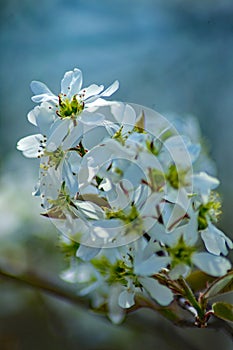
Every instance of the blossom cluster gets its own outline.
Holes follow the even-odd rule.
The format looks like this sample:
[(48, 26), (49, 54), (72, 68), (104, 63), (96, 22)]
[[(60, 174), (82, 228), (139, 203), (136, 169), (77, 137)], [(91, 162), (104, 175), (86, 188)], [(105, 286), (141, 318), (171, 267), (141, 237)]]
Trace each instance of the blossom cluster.
[(221, 212), (221, 205), (215, 189), (219, 184), (218, 179), (208, 173), (204, 166), (206, 157), (198, 140), (196, 125), (191, 120), (180, 123), (173, 122), (153, 110), (143, 106), (107, 99), (119, 88), (118, 80), (106, 89), (101, 85), (92, 84), (86, 88), (82, 88), (82, 72), (76, 68), (72, 71), (66, 72), (61, 82), (61, 92), (57, 95), (53, 94), (44, 83), (34, 81), (30, 84), (34, 95), (31, 99), (38, 104), (28, 115), (28, 121), (38, 128), (38, 133), (22, 138), (16, 146), (26, 157), (39, 159), (39, 178), (33, 195), (40, 197), (44, 215), (50, 218), (62, 234), (62, 244), (70, 254), (69, 268), (60, 275), (64, 280), (77, 285), (78, 293), (83, 296), (88, 295), (92, 301), (92, 306), (97, 309), (104, 307), (113, 322), (118, 323), (123, 319), (126, 310), (135, 304), (135, 296), (139, 294), (152, 299), (161, 305), (169, 305), (175, 296), (166, 280), (178, 280), (180, 276), (187, 277), (191, 271), (198, 269), (212, 276), (223, 276), (231, 267), (229, 260), (225, 257), (233, 245), (231, 240), (215, 225)]

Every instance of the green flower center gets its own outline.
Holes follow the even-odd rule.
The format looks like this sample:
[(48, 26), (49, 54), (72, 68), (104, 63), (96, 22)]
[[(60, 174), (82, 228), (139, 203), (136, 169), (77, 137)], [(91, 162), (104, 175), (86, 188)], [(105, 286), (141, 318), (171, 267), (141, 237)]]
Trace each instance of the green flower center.
[(189, 185), (188, 184), (185, 178), (187, 174), (188, 170), (178, 170), (175, 164), (171, 164), (169, 168), (167, 175), (166, 173), (166, 178), (167, 180), (173, 188), (178, 189), (183, 186)]
[(75, 120), (82, 112), (84, 108), (84, 103), (82, 99), (83, 97), (83, 95), (74, 95), (70, 101), (65, 95), (61, 94), (59, 94), (59, 109), (57, 112), (58, 116), (62, 118), (63, 119), (71, 119)]
[(198, 223), (198, 228), (199, 230), (203, 230), (207, 228), (208, 224), (208, 218), (214, 223), (218, 222), (219, 217), (221, 214), (221, 202), (219, 201), (218, 194), (216, 193), (211, 193), (209, 202), (205, 204), (201, 204), (199, 208)]
[(49, 204), (51, 204), (51, 208), (47, 211), (46, 216), (50, 217), (51, 218), (65, 219), (66, 217), (64, 213), (67, 212), (68, 212), (72, 215), (71, 207), (72, 205), (74, 206), (69, 195), (66, 190), (65, 183), (66, 182), (63, 182), (59, 193), (57, 198), (55, 199), (48, 199)]
[(98, 270), (100, 274), (106, 278), (106, 282), (110, 285), (114, 284), (115, 283), (119, 283), (125, 286), (127, 286), (127, 277), (130, 277), (133, 282), (135, 286), (140, 286), (140, 284), (137, 279), (137, 277), (134, 273), (133, 271), (133, 267), (128, 265), (122, 260), (118, 260), (114, 263), (112, 263), (104, 256), (103, 255), (100, 259), (95, 258), (91, 260), (91, 262), (94, 267)]
[(172, 259), (171, 266), (174, 267), (179, 264), (185, 264), (191, 266), (191, 258), (192, 254), (196, 251), (196, 248), (195, 247), (186, 245), (185, 241), (184, 240), (182, 235), (179, 240), (175, 246), (166, 248), (167, 251)]
[(155, 169), (149, 168), (148, 172), (149, 182), (148, 184), (152, 190), (153, 191), (158, 191), (162, 189), (165, 183), (165, 174), (161, 171), (159, 169)]
[(115, 133), (112, 137), (112, 138), (116, 140), (124, 146), (126, 141), (128, 137), (128, 135), (122, 135), (123, 126), (121, 126)]
[(48, 170), (49, 167), (55, 167), (55, 169), (56, 171), (58, 167), (63, 159), (65, 155), (65, 151), (64, 151), (59, 147), (54, 151), (48, 151), (45, 149), (43, 153), (43, 157), (49, 157), (48, 162), (46, 163), (41, 163), (40, 166), (42, 169), (47, 170)]
[(107, 219), (118, 219), (122, 221), (127, 225), (126, 228), (125, 234), (129, 233), (133, 231), (136, 233), (142, 234), (143, 232), (143, 223), (138, 211), (135, 205), (133, 204), (132, 203), (130, 210), (127, 212), (121, 209), (115, 211), (113, 210), (106, 209), (105, 214)]

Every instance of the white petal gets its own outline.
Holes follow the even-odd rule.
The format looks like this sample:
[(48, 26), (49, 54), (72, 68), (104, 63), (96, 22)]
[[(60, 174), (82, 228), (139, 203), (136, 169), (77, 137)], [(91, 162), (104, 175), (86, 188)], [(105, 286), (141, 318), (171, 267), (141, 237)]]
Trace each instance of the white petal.
[(119, 296), (119, 300), (118, 302), (120, 307), (125, 308), (129, 308), (135, 304), (134, 297), (134, 293), (131, 291), (126, 290), (122, 292), (121, 293)]
[(18, 141), (17, 145), (17, 149), (23, 152), (24, 156), (28, 157), (29, 158), (34, 158), (38, 157), (38, 153), (40, 142), (44, 138), (43, 135), (39, 134), (34, 134), (36, 135), (32, 135), (25, 137)]
[(79, 124), (75, 127), (69, 132), (62, 145), (62, 149), (64, 150), (68, 150), (68, 149), (73, 147), (79, 144), (83, 132), (83, 128), (81, 124)]
[(29, 112), (28, 117), (29, 122), (39, 127), (40, 131), (43, 135), (47, 135), (49, 134), (49, 130), (51, 126), (54, 122), (57, 117), (55, 113), (54, 106), (51, 104), (47, 102), (43, 102), (40, 106), (36, 106), (33, 110)]
[(77, 269), (71, 268), (69, 269), (64, 271), (60, 274), (60, 278), (69, 283), (77, 283)]
[(185, 188), (182, 187), (177, 190), (176, 190), (173, 188), (168, 188), (168, 190), (164, 198), (165, 199), (170, 202), (175, 203), (181, 207), (186, 211), (187, 211), (191, 203), (191, 201), (185, 189)]
[(78, 294), (81, 296), (85, 296), (91, 293), (97, 289), (100, 285), (100, 281), (95, 281), (97, 282), (92, 283), (88, 286), (87, 287), (80, 290)]
[(174, 205), (169, 203), (165, 203), (160, 205), (161, 209), (160, 208), (163, 218), (164, 224), (165, 226), (167, 231), (173, 231), (175, 227), (179, 225), (180, 222), (186, 214), (187, 210), (186, 210), (179, 205), (175, 203)]
[(57, 100), (57, 96), (55, 96), (45, 84), (41, 82), (37, 81), (32, 81), (30, 85), (31, 89), (35, 96), (32, 97), (32, 101), (39, 103), (43, 101), (54, 100), (54, 99)]
[(191, 159), (191, 162), (194, 163), (197, 159), (199, 156), (201, 150), (201, 146), (198, 144), (193, 144), (189, 143), (191, 144), (187, 146)]
[(82, 157), (75, 151), (71, 151), (73, 152), (69, 152), (69, 163), (71, 167), (72, 171), (72, 173), (73, 173), (77, 174), (79, 170)]
[(71, 165), (67, 159), (64, 159), (62, 165), (62, 180), (66, 182), (65, 183), (69, 191), (69, 193), (72, 197), (75, 196), (78, 191), (78, 187), (79, 188), (76, 176), (73, 174), (72, 170)]
[(56, 150), (61, 144), (68, 132), (70, 121), (68, 120), (63, 120), (62, 122), (58, 121), (59, 122), (57, 127), (54, 128), (54, 130), (48, 139), (47, 144), (47, 150), (52, 152)]
[(80, 245), (76, 253), (76, 257), (77, 257), (85, 261), (88, 261), (92, 259), (100, 252), (100, 248), (98, 248), (88, 247), (84, 245)]
[(194, 191), (201, 195), (205, 203), (208, 199), (208, 198), (210, 191), (211, 190), (215, 189), (219, 184), (220, 183), (218, 179), (209, 175), (208, 174), (204, 172), (200, 172), (199, 174), (194, 174), (192, 177), (193, 181), (193, 185)]
[(98, 220), (103, 219), (104, 213), (104, 212), (99, 206), (92, 202), (88, 201), (74, 201), (75, 204), (80, 211), (86, 216), (88, 220)]
[(79, 119), (82, 123), (89, 125), (101, 125), (104, 119), (104, 116), (102, 114), (98, 113), (89, 113), (88, 111), (84, 111), (81, 115)]
[(101, 86), (94, 84), (91, 85), (85, 88), (80, 91), (80, 94), (84, 93), (84, 100), (88, 102), (90, 96), (94, 96), (98, 95), (103, 91), (104, 87), (103, 85), (99, 85)]
[(118, 324), (122, 322), (124, 318), (125, 314), (125, 313), (124, 309), (121, 308), (118, 303), (119, 295), (121, 293), (122, 289), (122, 287), (118, 285), (114, 285), (109, 292), (108, 309), (108, 314), (110, 319), (114, 324)]
[(156, 300), (159, 304), (165, 306), (171, 303), (173, 299), (173, 293), (166, 287), (162, 285), (156, 280), (151, 278), (146, 277), (142, 277), (139, 279), (143, 286), (145, 288), (152, 298)]
[(146, 276), (150, 276), (154, 274), (159, 272), (162, 268), (166, 268), (169, 263), (170, 263), (171, 259), (168, 257), (159, 257), (155, 255), (152, 255), (150, 258), (144, 261), (137, 261), (137, 259), (135, 259), (135, 262), (134, 271), (137, 275)]
[(74, 95), (78, 93), (79, 93), (80, 90), (82, 85), (82, 72), (78, 69), (76, 68), (72, 71), (70, 71), (66, 72), (61, 82), (61, 93), (68, 95), (67, 96), (67, 98), (71, 98)]
[(198, 231), (198, 226), (197, 211), (196, 213), (192, 211), (191, 213), (190, 211), (191, 216), (188, 223), (179, 227), (175, 229), (178, 239), (182, 236), (183, 236), (185, 242), (188, 246), (192, 246), (195, 245), (195, 244), (198, 239), (199, 234)]
[(87, 153), (83, 158), (83, 159), (78, 176), (79, 178), (78, 180), (81, 188), (89, 184), (96, 175), (101, 167), (107, 167), (110, 161), (114, 156), (117, 152), (120, 158), (122, 152), (124, 152), (123, 157), (126, 157), (124, 148), (120, 144), (119, 142), (113, 140), (109, 140), (105, 145), (101, 145), (94, 148)]
[(185, 278), (186, 277), (187, 277), (190, 271), (190, 267), (184, 264), (180, 264), (176, 266), (169, 272), (169, 277), (174, 280), (177, 280), (180, 276), (181, 278), (181, 276)]
[[(142, 209), (141, 210), (141, 216), (145, 216), (145, 218), (152, 217), (154, 221), (157, 216), (157, 212), (156, 210), (157, 204), (158, 206), (161, 201), (163, 196), (162, 197), (162, 193), (157, 192), (153, 192), (150, 196), (148, 194), (148, 197), (145, 202)], [(147, 224), (145, 221), (145, 226), (149, 229)]]
[(29, 122), (34, 125), (37, 126), (36, 116), (35, 111), (37, 111), (39, 107), (40, 106), (36, 106), (35, 108), (28, 113), (27, 117)]
[(80, 122), (80, 125), (83, 125), (84, 129), (83, 136), (83, 141), (82, 139), (83, 146), (87, 149), (91, 149), (99, 144), (100, 144), (104, 141), (103, 140), (109, 137), (109, 135), (105, 127), (103, 126), (104, 122), (102, 118), (99, 118), (97, 125), (93, 124), (95, 123), (89, 124), (81, 124)]
[(226, 256), (228, 252), (227, 248), (227, 244), (231, 249), (233, 246), (232, 241), (221, 231), (216, 227), (212, 224), (210, 222), (207, 228), (207, 229), (201, 232), (201, 236), (205, 244), (206, 249), (211, 253), (213, 254), (220, 255), (221, 253)]
[(130, 105), (124, 103), (120, 103), (116, 102), (118, 103), (112, 103), (111, 106), (111, 111), (114, 116), (114, 117), (119, 125), (119, 127), (123, 126), (123, 128), (122, 132), (125, 133), (129, 132), (130, 131), (134, 128), (136, 121), (136, 114), (134, 110)]
[(172, 161), (175, 164), (179, 173), (179, 169), (190, 169), (192, 165), (190, 155), (187, 148), (187, 141), (185, 137), (181, 137), (180, 135), (176, 135), (178, 136), (173, 136), (169, 138), (165, 141), (163, 147), (164, 145), (165, 152), (169, 154), (169, 158), (170, 156)]
[(108, 97), (112, 95), (119, 87), (119, 81), (117, 80), (114, 82), (105, 90), (104, 91), (101, 95), (101, 96)]
[(192, 262), (199, 268), (203, 271), (210, 275), (218, 277), (223, 275), (227, 273), (227, 271), (231, 268), (231, 264), (226, 258), (219, 256), (214, 255), (204, 252), (200, 253), (194, 253), (192, 257)]

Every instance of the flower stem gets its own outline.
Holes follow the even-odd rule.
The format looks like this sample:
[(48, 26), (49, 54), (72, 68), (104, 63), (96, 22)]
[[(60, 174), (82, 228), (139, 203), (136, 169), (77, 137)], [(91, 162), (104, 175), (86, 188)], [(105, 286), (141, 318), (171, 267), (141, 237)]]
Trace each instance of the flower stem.
[(178, 279), (178, 281), (181, 287), (183, 288), (184, 292), (183, 297), (187, 299), (197, 312), (197, 325), (201, 327), (205, 327), (205, 312), (197, 300), (191, 289), (183, 277), (182, 279), (182, 277)]

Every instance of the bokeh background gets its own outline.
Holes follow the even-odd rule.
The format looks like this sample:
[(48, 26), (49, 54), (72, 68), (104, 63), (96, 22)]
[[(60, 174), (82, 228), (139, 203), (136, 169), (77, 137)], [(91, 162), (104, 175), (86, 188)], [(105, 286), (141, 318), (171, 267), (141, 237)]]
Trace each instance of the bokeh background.
[[(146, 105), (162, 113), (175, 113), (179, 115), (194, 115), (199, 121), (203, 136), (216, 165), (221, 183), (219, 191), (223, 200), (223, 214), (219, 226), (232, 237), (233, 158), (233, 4), (231, 0), (93, 0), (20, 0), (0, 0), (0, 155), (0, 263), (16, 266), (20, 264), (51, 276), (57, 275), (66, 266), (62, 254), (58, 248), (57, 233), (53, 226), (39, 215), (39, 203), (30, 195), (37, 177), (36, 162), (25, 159), (15, 149), (16, 141), (22, 137), (34, 132), (33, 126), (27, 122), (26, 115), (33, 106), (29, 86), (31, 79), (46, 82), (52, 90), (59, 92), (60, 81), (65, 71), (78, 67), (84, 72), (84, 86), (94, 82), (108, 85), (117, 78), (122, 86), (115, 95), (116, 99)], [(0, 349), (6, 350), (53, 349), (121, 349), (160, 348), (165, 350), (174, 349), (205, 349), (207, 344), (213, 349), (231, 349), (230, 341), (223, 333), (210, 330), (197, 330), (177, 329), (152, 313), (143, 311), (121, 326), (113, 326), (101, 316), (96, 316), (73, 305), (31, 289), (0, 279)]]

